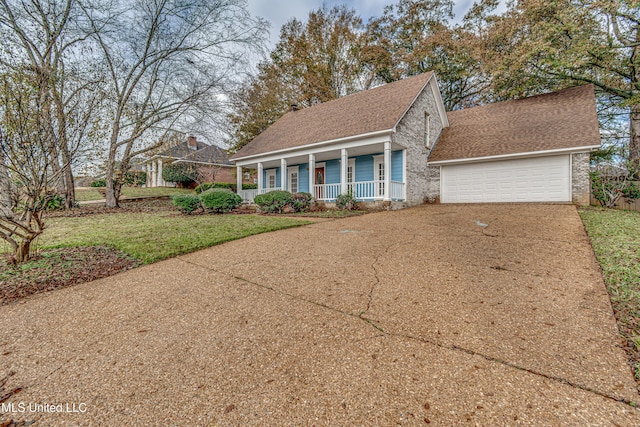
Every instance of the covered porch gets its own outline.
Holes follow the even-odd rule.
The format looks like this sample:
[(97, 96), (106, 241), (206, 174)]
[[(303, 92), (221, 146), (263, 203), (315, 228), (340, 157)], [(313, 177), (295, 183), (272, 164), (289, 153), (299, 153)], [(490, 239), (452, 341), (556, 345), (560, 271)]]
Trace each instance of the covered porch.
[(241, 177), (245, 168), (257, 170), (257, 190), (239, 190), (238, 193), (245, 202), (252, 202), (256, 195), (275, 190), (284, 190), (292, 193), (303, 192), (311, 193), (316, 201), (333, 202), (339, 194), (352, 194), (357, 201), (404, 201), (406, 197), (406, 148), (389, 141), (389, 135), (337, 145), (279, 153), (269, 153), (250, 159), (238, 159), (236, 163), (237, 171), (236, 176)]

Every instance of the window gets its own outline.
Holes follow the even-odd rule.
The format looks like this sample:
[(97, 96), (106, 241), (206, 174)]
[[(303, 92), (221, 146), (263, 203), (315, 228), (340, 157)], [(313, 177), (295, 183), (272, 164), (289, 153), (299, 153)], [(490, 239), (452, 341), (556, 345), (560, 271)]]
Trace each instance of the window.
[(431, 147), (430, 140), (430, 116), (429, 114), (425, 112), (425, 145), (428, 149), (429, 148)]
[(298, 166), (294, 166), (296, 167), (289, 167), (288, 170), (288, 188), (291, 193), (297, 193), (299, 189), (298, 186), (298, 176), (299, 170)]
[(266, 188), (271, 189), (277, 188), (276, 187), (276, 169), (266, 170)]

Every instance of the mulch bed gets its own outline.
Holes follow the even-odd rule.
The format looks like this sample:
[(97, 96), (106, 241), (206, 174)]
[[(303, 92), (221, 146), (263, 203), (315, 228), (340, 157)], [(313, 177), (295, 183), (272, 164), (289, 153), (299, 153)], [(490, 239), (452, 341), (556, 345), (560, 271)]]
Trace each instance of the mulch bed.
[(10, 264), (8, 255), (0, 258), (0, 306), (21, 299), (31, 295), (66, 287), (109, 276), (134, 267), (140, 264), (140, 262), (121, 252), (112, 248), (104, 246), (96, 246), (94, 247), (84, 247), (53, 249), (39, 252), (27, 263), (20, 266), (14, 266)]

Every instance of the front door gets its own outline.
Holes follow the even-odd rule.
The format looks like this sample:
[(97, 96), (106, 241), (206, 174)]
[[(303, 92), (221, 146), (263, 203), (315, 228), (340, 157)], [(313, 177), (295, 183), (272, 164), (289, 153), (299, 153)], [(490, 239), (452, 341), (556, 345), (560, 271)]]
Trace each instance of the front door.
[[(325, 185), (325, 167), (315, 167), (315, 185)], [(325, 190), (324, 186), (316, 188), (314, 196), (316, 199), (321, 200), (325, 198)]]

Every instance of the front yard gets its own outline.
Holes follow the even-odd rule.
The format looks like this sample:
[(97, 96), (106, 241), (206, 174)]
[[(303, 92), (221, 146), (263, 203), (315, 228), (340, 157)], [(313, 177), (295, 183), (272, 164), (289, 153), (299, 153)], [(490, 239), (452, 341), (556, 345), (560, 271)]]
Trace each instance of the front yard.
[[(255, 234), (308, 224), (307, 220), (283, 217), (252, 215), (201, 215), (187, 216), (176, 213), (169, 200), (125, 203), (122, 212), (104, 211), (81, 208), (71, 216), (54, 217), (46, 220), (47, 229), (32, 245), (39, 252), (34, 259), (17, 267), (5, 265), (0, 257), (0, 304), (32, 294), (111, 275), (137, 265), (153, 262)], [(0, 255), (9, 250), (8, 246), (0, 244)]]
[(626, 348), (633, 366), (636, 379), (640, 381), (640, 212), (616, 210), (590, 207), (579, 210), (589, 236), (597, 258), (601, 266), (603, 274), (617, 319), (619, 330), (625, 341)]
[[(173, 196), (179, 194), (191, 194), (195, 192), (193, 190), (167, 187), (144, 188), (132, 187), (122, 187), (122, 196), (127, 197), (156, 196)], [(75, 188), (76, 200), (80, 202), (85, 201), (103, 200), (105, 198), (99, 192), (98, 188), (91, 187)]]

